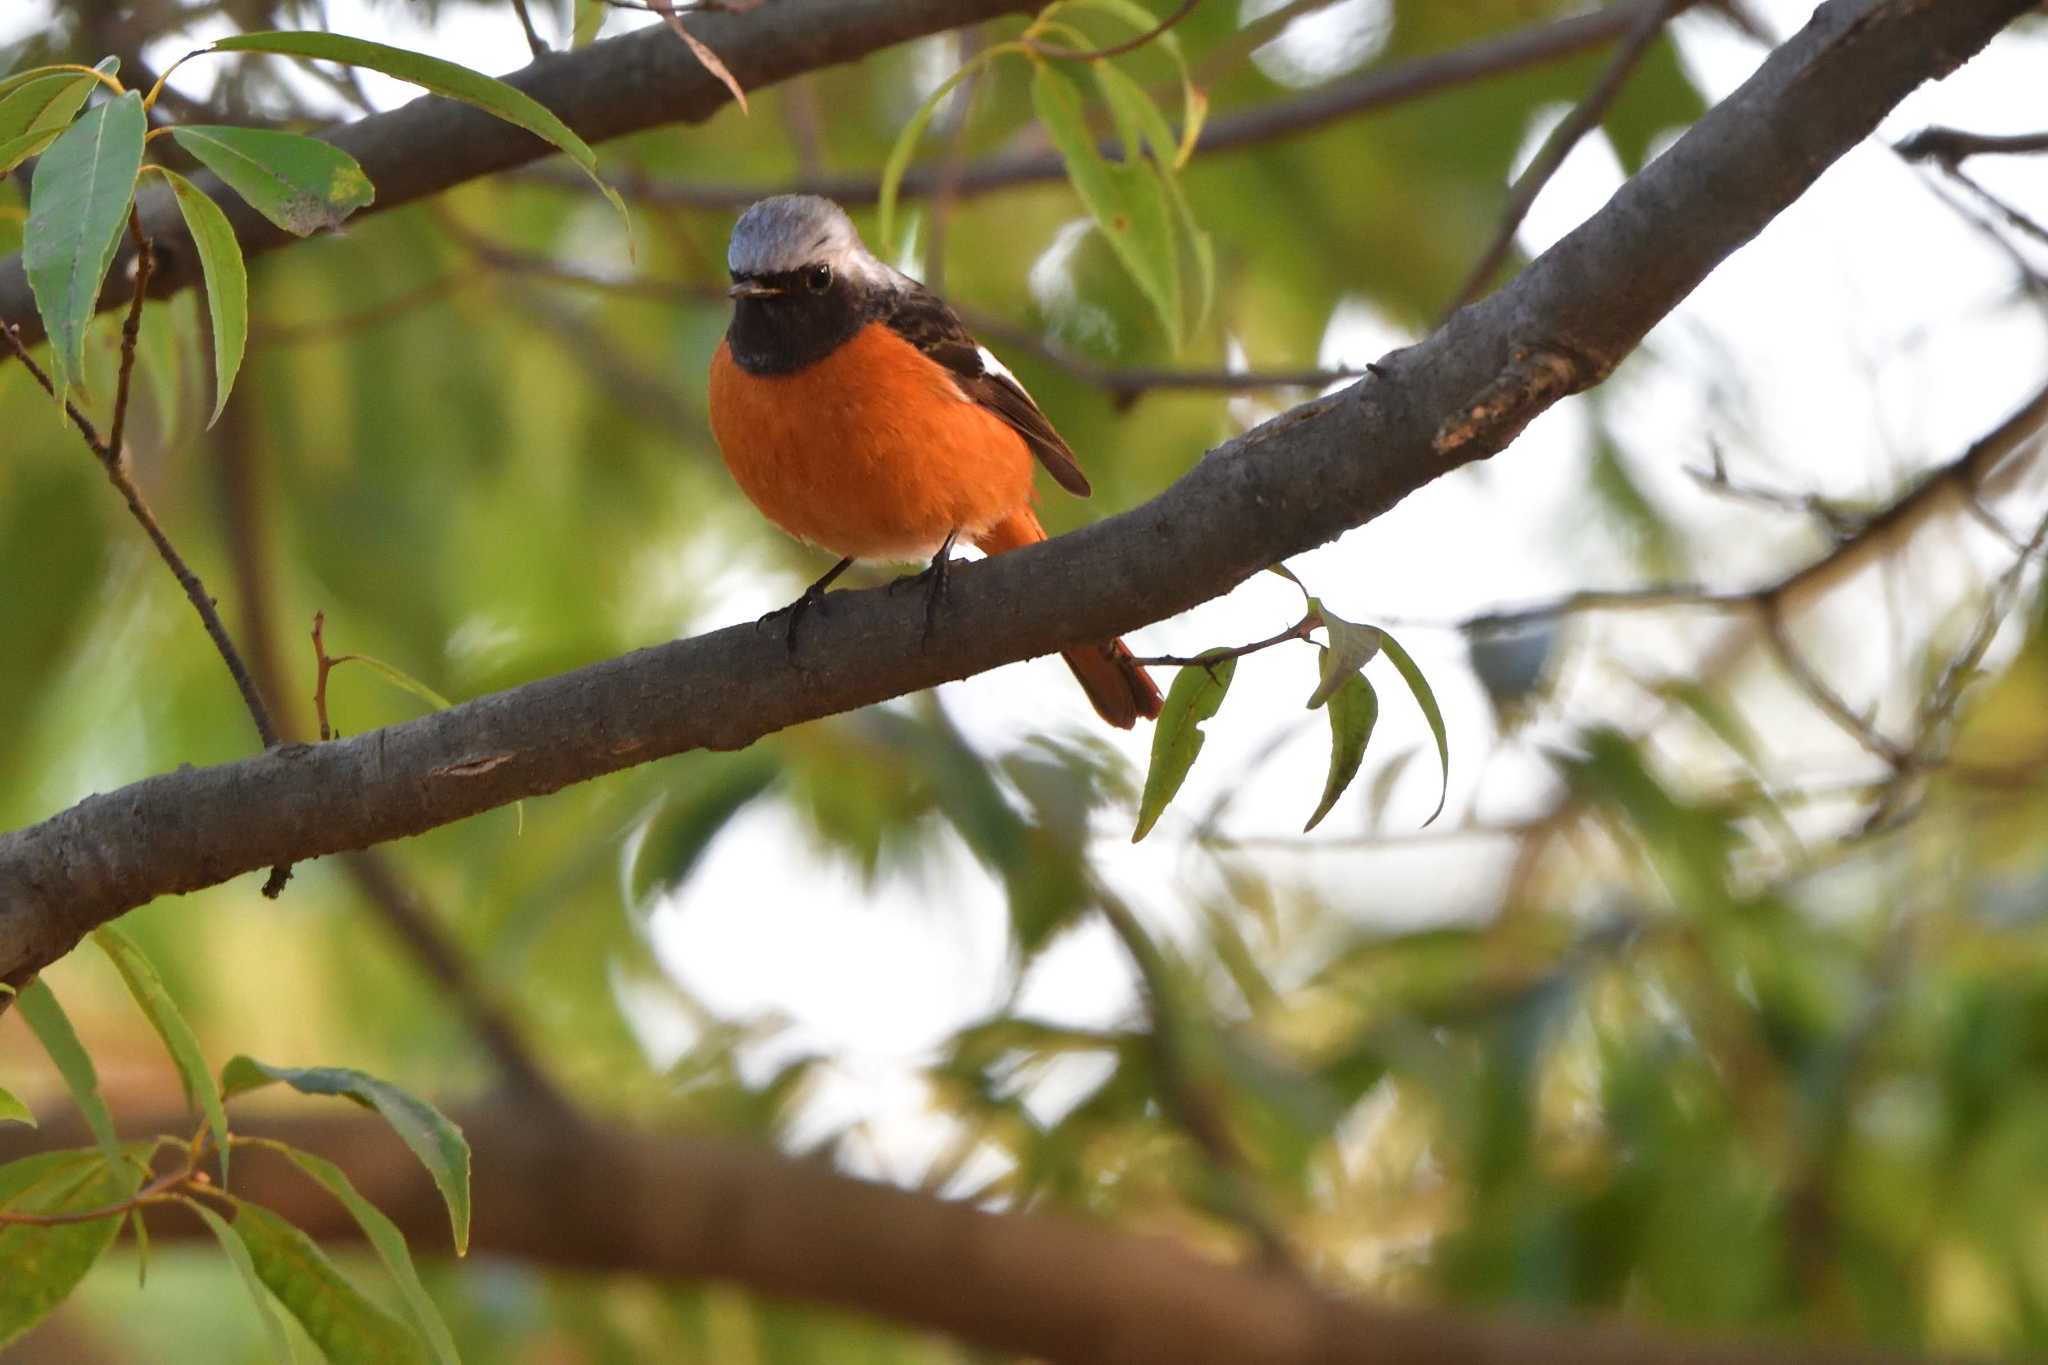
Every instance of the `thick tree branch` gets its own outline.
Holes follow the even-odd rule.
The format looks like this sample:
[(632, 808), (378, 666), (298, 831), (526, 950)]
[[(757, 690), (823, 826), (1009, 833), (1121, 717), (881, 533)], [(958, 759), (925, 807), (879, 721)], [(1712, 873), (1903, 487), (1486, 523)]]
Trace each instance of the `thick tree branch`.
[[(708, 12), (692, 17), (693, 32), (714, 49), (745, 88), (761, 88), (801, 73), (850, 61), (899, 42), (1032, 7), (1029, 0), (784, 0), (740, 13)], [(665, 27), (655, 26), (540, 60), (505, 79), (549, 108), (590, 143), (670, 123), (703, 121), (730, 101), (731, 95)], [(326, 138), (358, 159), (376, 189), (376, 201), (362, 212), (385, 211), (441, 192), (452, 186), (540, 159), (554, 150), (529, 133), (464, 104), (427, 95), (399, 109), (336, 128)], [(167, 192), (152, 190), (141, 197), (143, 226), (160, 254), (151, 292), (162, 296), (198, 282), (200, 267), (180, 215)], [(207, 174), (193, 177), (227, 213), (245, 253), (256, 254), (294, 241)], [(18, 255), (0, 262), (0, 319), (19, 325), (24, 342), (43, 336)], [(125, 266), (117, 262), (101, 307), (125, 302)]]
[(922, 604), (879, 591), (834, 594), (834, 610), (816, 614), (794, 659), (777, 632), (744, 625), (634, 653), (395, 726), (318, 746), (289, 746), (231, 764), (164, 774), (86, 801), (39, 825), (0, 837), (0, 978), (17, 982), (63, 954), (91, 927), (159, 895), (211, 885), (258, 867), (380, 843), (686, 749), (734, 749), (785, 727), (1163, 619), (1226, 591), (1258, 570), (1367, 522), (1451, 468), (1495, 454), (1552, 402), (1600, 381), (1720, 261), (1751, 238), (1922, 80), (1952, 70), (2031, 4), (2026, 0), (1832, 0), (1730, 97), (1516, 279), (1350, 389), (1302, 405), (1221, 447), (1153, 502), (1079, 532), (957, 571), (939, 628), (926, 643)]
[[(727, 1142), (561, 1123), (526, 1108), (494, 1107), (455, 1112), (474, 1145), (474, 1250), (577, 1270), (733, 1281), (766, 1294), (853, 1307), (995, 1349), (1077, 1365), (1370, 1365), (1427, 1361), (1442, 1365), (1820, 1365), (1900, 1359), (1861, 1349), (1772, 1348), (1653, 1337), (1626, 1328), (1465, 1318), (1438, 1311), (1394, 1310), (1338, 1299), (1295, 1277), (1200, 1261), (1173, 1244), (1047, 1213), (996, 1213), (834, 1173), (826, 1166)], [(429, 1176), (377, 1117), (340, 1114), (266, 1119), (235, 1115), (235, 1131), (276, 1138), (329, 1157), (420, 1249), (447, 1247), (448, 1218)], [(361, 1233), (334, 1198), (269, 1153), (247, 1148), (235, 1160), (235, 1193), (275, 1209), (320, 1241), (354, 1239)], [(41, 1132), (0, 1128), (0, 1160), (62, 1142), (90, 1145), (91, 1136), (69, 1120), (51, 1120)], [(152, 1236), (208, 1237), (198, 1220), (169, 1211), (150, 1218)], [(191, 1120), (180, 1112), (134, 1132), (187, 1131)]]

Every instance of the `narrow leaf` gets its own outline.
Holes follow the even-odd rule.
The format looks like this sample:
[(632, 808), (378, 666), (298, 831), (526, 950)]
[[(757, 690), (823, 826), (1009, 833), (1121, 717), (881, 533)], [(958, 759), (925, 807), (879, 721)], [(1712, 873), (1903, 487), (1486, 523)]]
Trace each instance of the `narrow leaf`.
[(706, 44), (688, 32), (681, 18), (674, 10), (668, 0), (650, 0), (651, 4), (710, 74), (722, 83), (734, 97), (743, 114), (750, 115), (746, 93), (738, 81), (714, 51)]
[[(108, 56), (92, 67), (68, 63), (35, 67), (18, 72), (0, 80), (0, 98), (10, 97), (19, 90), (36, 82), (53, 78), (79, 77), (91, 82), (101, 77), (113, 78), (118, 72), (120, 65), (118, 57)], [(110, 89), (117, 88), (119, 83), (110, 79), (99, 83), (107, 85)]]
[(32, 179), (30, 208), (24, 235), (23, 264), (51, 343), (52, 379), (60, 399), (82, 377), (85, 333), (127, 218), (141, 161), (146, 121), (140, 95), (132, 91), (86, 112), (42, 154)]
[(344, 1097), (380, 1113), (425, 1165), (448, 1206), (457, 1254), (466, 1254), (470, 1220), (470, 1148), (459, 1127), (433, 1107), (393, 1085), (353, 1069), (273, 1067), (239, 1054), (222, 1069), (222, 1089), (229, 1098), (273, 1082), (282, 1082), (305, 1094)]
[(199, 255), (211, 319), (215, 358), (216, 400), (208, 426), (217, 421), (228, 400), (245, 352), (249, 321), (247, 270), (235, 233), (219, 206), (189, 181), (175, 172), (159, 168), (169, 185)]
[(1182, 667), (1170, 688), (1154, 730), (1152, 749), (1133, 842), (1144, 839), (1179, 789), (1206, 741), (1200, 725), (1217, 713), (1227, 694), (1237, 661), (1233, 657), (1210, 665), (1198, 664)]
[(146, 1288), (150, 1257), (150, 1245), (146, 1222), (139, 1207), (130, 1211), (127, 1222), (136, 1245), (138, 1289)]
[(441, 1365), (459, 1365), (459, 1355), (446, 1324), (421, 1281), (402, 1231), (358, 1192), (341, 1168), (325, 1159), (278, 1142), (259, 1140), (261, 1146), (280, 1152), (330, 1192), (348, 1209), (401, 1291), (409, 1316)]
[(394, 685), (438, 709), (450, 709), (454, 702), (426, 684), (397, 667), (372, 656), (361, 654), (352, 654), (330, 661), (335, 664), (347, 662), (359, 662), (373, 669)]
[(228, 1126), (218, 1089), (193, 1032), (166, 989), (156, 969), (131, 938), (112, 925), (104, 925), (94, 931), (94, 941), (110, 958), (139, 1007), (157, 1032), (177, 1066), (188, 1103), (204, 1115), (218, 1151), (225, 1183), (229, 1156)]
[(1439, 802), (1424, 826), (1432, 823), (1441, 813), (1447, 798), (1448, 782), (1448, 743), (1446, 727), (1437, 702), (1422, 672), (1408, 653), (1391, 634), (1380, 631), (1382, 651), (1401, 674), (1422, 712), (1434, 737), (1439, 755), (1441, 779)]
[(33, 1113), (20, 1099), (4, 1088), (0, 1088), (0, 1122), (18, 1122), (33, 1127), (37, 1126)]
[(99, 1092), (96, 1068), (48, 985), (38, 978), (19, 991), (18, 1002), (22, 1015), (61, 1075), (108, 1162), (119, 1163), (120, 1151), (107, 1107)]
[[(1363, 676), (1354, 670), (1339, 674), (1339, 684), (1328, 699), (1327, 712), (1331, 730), (1331, 752), (1325, 786), (1320, 802), (1304, 827), (1304, 833), (1314, 829), (1329, 812), (1356, 775), (1366, 751), (1379, 711), (1377, 694)], [(1326, 652), (1326, 659), (1336, 651)]]
[[(0, 1224), (0, 1350), (21, 1336), (65, 1300), (115, 1238), (123, 1222), (118, 1214), (90, 1221), (52, 1226)], [(111, 1163), (98, 1152), (89, 1149), (40, 1153), (0, 1166), (0, 1207), (12, 1212), (46, 1214), (92, 1210), (127, 1199), (139, 1185), (139, 1171), (117, 1152)]]
[(442, 96), (469, 103), (542, 138), (570, 157), (595, 183), (624, 221), (630, 221), (623, 200), (597, 177), (595, 154), (587, 144), (548, 109), (509, 84), (463, 66), (417, 52), (337, 34), (313, 31), (263, 31), (232, 35), (213, 44), (217, 51), (258, 51), (340, 63), (370, 69), (420, 86)]
[(273, 1361), (292, 1361), (295, 1356), (288, 1337), (245, 1243), (222, 1217), (206, 1204), (194, 1198), (182, 1197), (182, 1202), (202, 1219), (213, 1233), (223, 1252), (236, 1270), (255, 1306), (270, 1346)]
[(172, 138), (277, 227), (300, 237), (337, 227), (356, 211), (374, 201), (374, 188), (354, 157), (329, 143), (290, 132), (208, 125), (181, 125), (171, 128)]
[(0, 175), (11, 171), (28, 158), (40, 154), (61, 135), (62, 129), (40, 129), (30, 131), (0, 142)]
[(246, 1248), (257, 1277), (293, 1315), (334, 1365), (404, 1365), (429, 1359), (421, 1342), (403, 1323), (371, 1304), (304, 1232), (261, 1205), (238, 1203), (233, 1229)]
[(1311, 599), (1311, 608), (1322, 620), (1328, 640), (1328, 647), (1321, 656), (1321, 680), (1307, 702), (1308, 710), (1320, 707), (1342, 686), (1346, 678), (1357, 673), (1380, 651), (1383, 635), (1377, 628), (1349, 622), (1335, 616), (1319, 600)]
[(878, 211), (878, 235), (881, 243), (894, 244), (895, 214), (901, 181), (925, 131), (948, 95), (963, 81), (1003, 52), (1022, 50), (1018, 43), (1004, 43), (985, 48), (939, 84), (922, 102), (899, 134), (885, 161), (879, 184)]
[(89, 74), (62, 72), (39, 77), (24, 84), (0, 100), (0, 141), (9, 140), (34, 131), (60, 132), (69, 125), (98, 82)]

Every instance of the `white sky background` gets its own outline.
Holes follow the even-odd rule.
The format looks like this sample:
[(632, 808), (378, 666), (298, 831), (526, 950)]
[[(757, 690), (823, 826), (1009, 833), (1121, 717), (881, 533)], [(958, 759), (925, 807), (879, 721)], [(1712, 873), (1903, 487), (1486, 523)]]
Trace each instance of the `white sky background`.
[[(1718, 502), (1682, 474), (1719, 438), (1740, 476), (1845, 498), (1887, 497), (1910, 471), (1950, 458), (2030, 395), (2048, 369), (2048, 340), (2038, 319), (2006, 309), (2014, 271), (1879, 141), (1852, 152), (1652, 334), (1648, 345), (1676, 363), (1627, 369), (1601, 391), (1646, 491), (1684, 525), (1706, 527), (1714, 557), (1697, 571), (1715, 587), (1767, 581), (1819, 548), (1800, 520)], [(780, 1015), (789, 1027), (748, 1056), (763, 1071), (798, 1051), (830, 1056), (805, 1118), (814, 1134), (853, 1124), (872, 1135), (857, 1168), (912, 1179), (949, 1133), (926, 1109), (919, 1071), (949, 1032), (999, 1006), (1007, 977), (1003, 895), (956, 842), (916, 881), (886, 878), (869, 894), (851, 870), (818, 853), (786, 808), (765, 804), (742, 816), (716, 844), (682, 895), (656, 913), (657, 951), (677, 981), (724, 1016)], [(1634, 586), (1637, 575), (1604, 534), (1584, 534), (1583, 398), (1540, 418), (1503, 458), (1435, 482), (1374, 524), (1290, 563), (1333, 609), (1358, 620), (1444, 620), (1586, 586)], [(1226, 828), (1236, 835), (1294, 836), (1320, 790), (1327, 751), (1325, 723), (1299, 710), (1314, 667), (1306, 646), (1247, 659), (1192, 778), (1152, 838), (1134, 849), (1120, 815), (1102, 827), (1100, 867), (1161, 933), (1175, 933), (1213, 874), (1183, 840), (1192, 820), (1228, 788), (1241, 787)], [(1367, 831), (1364, 795), (1380, 765), (1403, 750), (1419, 749), (1394, 788), (1382, 828), (1413, 830), (1435, 801), (1435, 762), (1417, 712), (1385, 664), (1372, 665), (1384, 708), (1367, 767), (1310, 848), (1268, 854), (1284, 877), (1303, 877), (1361, 923), (1410, 923), (1488, 906), (1508, 845), (1464, 840), (1343, 848)], [(1445, 823), (1502, 819), (1540, 807), (1544, 785), (1526, 739), (1489, 758), (1494, 726), (1455, 633), (1417, 626), (1400, 632), (1435, 684), (1451, 731), (1454, 772)], [(2048, 40), (2006, 37), (1955, 75), (1912, 96), (1879, 132), (1886, 143), (1933, 122), (1985, 132), (2037, 132)], [(984, 752), (1003, 752), (1034, 731), (1103, 731), (1056, 660), (1037, 660), (940, 689), (951, 719)], [(1129, 1017), (1135, 1000), (1130, 973), (1109, 934), (1090, 925), (1064, 938), (1029, 972), (1020, 1007), (1063, 1023), (1102, 1024)], [(403, 6), (336, 0), (335, 27), (501, 72), (524, 65), (527, 53), (511, 14), (452, 8), (437, 32), (407, 21)], [(1300, 613), (1293, 587), (1264, 575), (1229, 596), (1133, 638), (1139, 653), (1177, 653), (1270, 635)], [(1372, 56), (1384, 0), (1342, 0), (1260, 54), (1269, 74), (1335, 76)], [(1598, 134), (1584, 141), (1543, 193), (1519, 235), (1524, 249), (1538, 252), (1598, 208), (1622, 181), (1612, 150)], [(1684, 61), (1711, 101), (1734, 90), (1763, 53), (1712, 19), (1684, 17), (1675, 28)], [(1845, 693), (1862, 696), (1885, 672), (1877, 650), (1855, 648), (1881, 600), (1867, 591), (1830, 616), (1828, 663)], [(1681, 672), (1696, 638), (1640, 614), (1590, 626), (1602, 652)], [(1338, 301), (1321, 356), (1286, 361), (1360, 364), (1405, 341), (1356, 302)], [(688, 1046), (692, 1028), (659, 989), (620, 984), (653, 1059), (663, 1065)], [(1978, 158), (1969, 171), (2010, 201), (2048, 219), (2041, 158)], [(690, 628), (724, 624), (784, 603), (799, 583), (733, 573), (731, 597)], [(1764, 0), (1754, 6), (1781, 36), (1803, 24), (1811, 4)], [(1245, 779), (1282, 719), (1300, 715), (1298, 736)], [(1142, 774), (1150, 732), (1109, 736)], [(365, 72), (372, 98), (397, 105), (417, 92)], [(1709, 382), (1743, 398), (1740, 425), (1710, 406)], [(0, 16), (0, 42), (19, 37), (39, 20)], [(204, 63), (180, 71), (183, 88), (205, 93)], [(1822, 726), (1805, 726), (1819, 754), (1840, 756)], [(1929, 580), (1962, 584), (1953, 561), (1928, 567)], [(1618, 710), (1632, 695), (1596, 678)]]

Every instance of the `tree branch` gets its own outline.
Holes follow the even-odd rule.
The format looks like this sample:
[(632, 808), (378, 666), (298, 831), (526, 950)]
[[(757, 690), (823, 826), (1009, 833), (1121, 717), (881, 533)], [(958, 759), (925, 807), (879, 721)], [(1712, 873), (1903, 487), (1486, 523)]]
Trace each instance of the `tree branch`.
[(215, 884), (256, 867), (372, 845), (687, 749), (738, 749), (773, 731), (1088, 640), (1112, 638), (1221, 594), (1255, 572), (1369, 521), (1449, 469), (1493, 455), (1557, 399), (1598, 382), (1721, 260), (1747, 242), (1921, 81), (1955, 68), (2031, 4), (2030, 0), (1831, 0), (1739, 89), (1514, 280), (1348, 390), (1309, 402), (1224, 445), (1151, 503), (1052, 542), (962, 567), (953, 575), (950, 606), (926, 642), (923, 604), (881, 591), (839, 593), (791, 658), (779, 633), (749, 624), (658, 646), (377, 731), (315, 746), (288, 746), (234, 763), (160, 775), (85, 801), (41, 824), (0, 837), (0, 978), (16, 982), (65, 953), (90, 928), (156, 896)]
[[(1603, 46), (1627, 33), (1640, 15), (1662, 0), (1623, 0), (1590, 12), (1480, 40), (1451, 50), (1373, 69), (1303, 95), (1216, 117), (1205, 123), (1196, 148), (1200, 154), (1216, 154), (1304, 134), (1357, 115), (1389, 107), (1494, 76), (1507, 74)], [(656, 207), (737, 210), (770, 193), (792, 191), (820, 194), (848, 206), (872, 206), (879, 198), (879, 179), (869, 175), (809, 176), (776, 186), (625, 178), (617, 187), (625, 197)], [(899, 199), (934, 196), (944, 186), (956, 199), (967, 199), (1019, 185), (1063, 180), (1067, 172), (1060, 157), (1050, 150), (995, 157), (963, 168), (949, 186), (944, 166), (913, 166), (901, 179)], [(543, 171), (534, 176), (581, 194), (591, 188), (586, 177)], [(1105, 147), (1106, 155), (1120, 155), (1115, 147)]]
[[(963, 1203), (844, 1176), (824, 1165), (715, 1140), (561, 1123), (527, 1108), (496, 1106), (454, 1112), (474, 1144), (472, 1249), (567, 1269), (734, 1282), (769, 1295), (852, 1307), (991, 1348), (1074, 1365), (1373, 1365), (1421, 1360), (1443, 1365), (1825, 1365), (1903, 1360), (1860, 1348), (1779, 1348), (1655, 1337), (1621, 1327), (1473, 1318), (1432, 1310), (1393, 1309), (1337, 1298), (1296, 1277), (1199, 1260), (1171, 1243), (1047, 1213), (989, 1213)], [(236, 1116), (235, 1131), (277, 1139), (328, 1157), (421, 1249), (447, 1247), (448, 1218), (432, 1179), (376, 1116), (337, 1113), (315, 1117)], [(338, 1202), (268, 1150), (244, 1146), (235, 1159), (236, 1195), (273, 1208), (319, 1241), (359, 1239), (361, 1231)], [(67, 1115), (34, 1132), (0, 1127), (0, 1161), (57, 1142), (91, 1143), (90, 1135)], [(152, 1237), (209, 1237), (203, 1224), (184, 1212), (151, 1210)], [(190, 1125), (183, 1113), (158, 1119), (174, 1132)]]
[[(772, 85), (797, 74), (845, 62), (909, 39), (1033, 7), (1030, 0), (785, 0), (739, 13), (712, 11), (693, 18), (693, 32), (718, 52), (735, 78), (749, 90)], [(667, 30), (657, 26), (593, 43), (573, 53), (549, 56), (505, 78), (593, 143), (673, 122), (703, 122), (731, 100), (728, 90)], [(356, 157), (376, 189), (376, 200), (356, 216), (396, 208), (477, 178), (539, 160), (554, 150), (533, 135), (460, 102), (427, 95), (399, 109), (365, 118), (330, 131), (326, 139)], [(199, 281), (201, 265), (169, 192), (154, 187), (140, 197), (143, 226), (160, 255), (150, 292), (167, 295)], [(193, 178), (227, 215), (245, 254), (258, 254), (298, 240), (272, 225), (208, 173)], [(41, 322), (18, 255), (0, 262), (0, 319), (19, 325), (24, 343), (42, 338)], [(103, 309), (127, 301), (117, 282), (101, 294)], [(108, 277), (115, 282), (126, 279), (125, 254)]]

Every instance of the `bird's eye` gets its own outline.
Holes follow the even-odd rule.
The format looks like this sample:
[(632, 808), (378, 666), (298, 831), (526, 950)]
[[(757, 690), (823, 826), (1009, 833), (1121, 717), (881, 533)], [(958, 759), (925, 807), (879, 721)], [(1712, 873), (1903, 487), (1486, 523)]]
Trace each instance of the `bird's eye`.
[(833, 280), (833, 272), (830, 266), (825, 264), (817, 264), (808, 268), (804, 277), (806, 287), (813, 293), (824, 293), (831, 287)]

